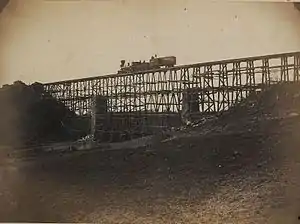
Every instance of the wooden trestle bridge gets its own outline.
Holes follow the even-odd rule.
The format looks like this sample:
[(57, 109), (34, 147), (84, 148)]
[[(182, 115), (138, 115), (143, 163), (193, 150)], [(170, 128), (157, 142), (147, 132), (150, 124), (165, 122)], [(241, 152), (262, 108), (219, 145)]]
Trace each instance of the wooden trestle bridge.
[[(128, 74), (116, 74), (72, 80), (49, 83), (44, 84), (45, 90), (80, 116), (90, 116), (95, 124), (94, 131), (123, 133), (124, 131), (130, 134), (147, 133), (155, 131), (152, 127), (179, 125), (183, 112), (188, 111), (192, 114), (202, 115), (222, 112), (239, 102), (253, 91), (260, 91), (272, 84), (280, 82), (292, 82), (299, 81), (300, 52), (287, 53), (209, 62), (178, 66), (162, 69), (144, 71)], [(93, 109), (97, 100), (102, 105), (102, 109)]]

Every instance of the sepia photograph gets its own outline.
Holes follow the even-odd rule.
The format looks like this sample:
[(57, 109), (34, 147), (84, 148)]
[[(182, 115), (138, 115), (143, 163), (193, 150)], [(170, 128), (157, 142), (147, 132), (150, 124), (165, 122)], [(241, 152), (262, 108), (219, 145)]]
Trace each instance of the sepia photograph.
[(0, 0), (0, 223), (78, 223), (129, 224), (300, 224), (300, 1), (234, 0), (5, 0)]

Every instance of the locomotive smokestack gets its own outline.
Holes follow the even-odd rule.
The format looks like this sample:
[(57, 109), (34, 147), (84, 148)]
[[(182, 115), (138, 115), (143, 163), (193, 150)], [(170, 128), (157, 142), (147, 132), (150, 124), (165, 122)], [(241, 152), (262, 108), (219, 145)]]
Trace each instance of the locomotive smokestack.
[(120, 66), (121, 68), (124, 67), (125, 63), (125, 60), (121, 60), (121, 65)]

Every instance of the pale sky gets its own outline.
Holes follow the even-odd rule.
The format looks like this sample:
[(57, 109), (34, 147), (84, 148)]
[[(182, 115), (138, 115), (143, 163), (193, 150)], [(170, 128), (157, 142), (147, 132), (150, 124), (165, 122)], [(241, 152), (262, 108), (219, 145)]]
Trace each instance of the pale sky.
[(238, 2), (187, 0), (104, 0), (92, 1), (84, 0), (72, 1), (12, 0), (0, 16), (0, 68), (1, 84), (20, 80), (30, 83), (36, 81), (45, 82), (110, 74), (114, 73), (118, 70), (121, 59), (132, 60), (147, 60), (153, 55), (166, 56), (173, 55), (177, 57), (178, 64), (185, 64), (223, 59), (293, 51), (300, 51), (300, 12), (295, 9), (292, 3), (267, 3), (251, 2), (244, 3)]

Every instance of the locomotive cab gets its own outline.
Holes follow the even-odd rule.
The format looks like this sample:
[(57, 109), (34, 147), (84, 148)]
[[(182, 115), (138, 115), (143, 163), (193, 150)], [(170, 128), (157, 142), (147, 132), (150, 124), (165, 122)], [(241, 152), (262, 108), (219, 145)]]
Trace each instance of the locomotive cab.
[(150, 60), (151, 67), (155, 68), (159, 68), (163, 67), (167, 68), (174, 67), (176, 64), (176, 57), (174, 56), (168, 56), (166, 57), (162, 57), (156, 58), (158, 57), (152, 57)]

